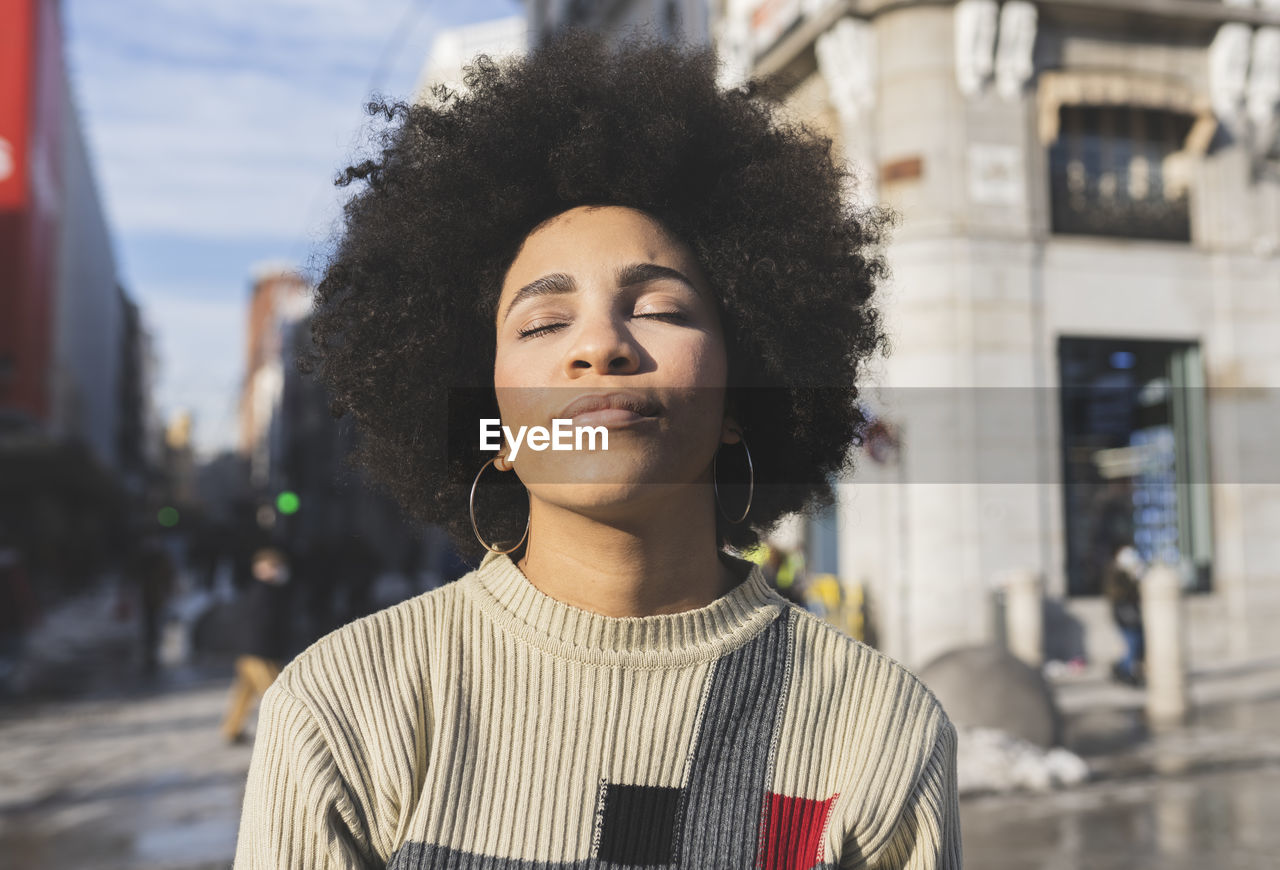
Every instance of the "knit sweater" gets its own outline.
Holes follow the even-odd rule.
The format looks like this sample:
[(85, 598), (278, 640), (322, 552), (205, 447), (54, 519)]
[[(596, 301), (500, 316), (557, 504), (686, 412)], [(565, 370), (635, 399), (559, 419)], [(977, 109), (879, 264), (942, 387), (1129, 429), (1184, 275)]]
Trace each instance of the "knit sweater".
[(536, 589), (507, 556), (490, 555), (463, 579), (357, 621), (318, 641), (290, 664), (263, 699), (239, 834), (235, 870), (346, 868), (536, 870), (567, 868), (960, 868), (961, 852), (956, 772), (956, 731), (934, 695), (904, 667), (779, 597), (756, 568), (733, 590), (701, 609), (641, 618), (611, 618), (561, 603)]

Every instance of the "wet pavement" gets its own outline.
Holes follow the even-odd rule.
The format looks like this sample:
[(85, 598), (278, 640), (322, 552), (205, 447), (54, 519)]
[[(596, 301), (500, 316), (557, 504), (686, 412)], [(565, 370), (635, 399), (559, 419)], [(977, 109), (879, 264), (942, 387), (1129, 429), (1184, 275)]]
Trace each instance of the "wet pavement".
[[(0, 716), (0, 867), (62, 870), (225, 870), (230, 864), (250, 749), (222, 743), (216, 729), (228, 695), (226, 678), (201, 679), (188, 675), (125, 698), (40, 703)], [(1086, 785), (1049, 794), (978, 797), (961, 801), (966, 867), (976, 870), (1102, 870), (1125, 868), (1271, 870), (1280, 851), (1280, 745), (1280, 700), (1230, 704), (1203, 711), (1184, 729), (1149, 735), (1138, 722), (1122, 723), (1114, 712), (1071, 717), (1068, 732), (1095, 770), (1100, 778)], [(1137, 741), (1117, 753), (1114, 742), (1125, 735)]]
[(102, 590), (66, 603), (48, 616), (27, 647), (20, 697), (0, 704), (0, 870), (225, 870), (230, 866), (251, 747), (226, 745), (217, 730), (228, 699), (231, 665), (228, 659), (192, 656), (183, 623), (174, 619), (165, 628), (161, 650), (162, 671), (150, 677), (141, 670), (136, 624), (118, 619), (115, 594)]
[(969, 799), (961, 804), (965, 867), (977, 870), (1207, 870), (1275, 870), (1280, 850), (1280, 766), (1272, 761), (1265, 766), (1094, 783), (1050, 795)]
[[(39, 703), (0, 717), (0, 867), (67, 870), (226, 870), (232, 855), (250, 748), (223, 744), (216, 729), (228, 695), (226, 678), (198, 680), (189, 674), (181, 680), (124, 698)], [(1121, 754), (1086, 755), (1102, 779), (1071, 789), (1047, 794), (968, 798), (961, 802), (966, 867), (976, 870), (1155, 870), (1270, 870), (1280, 849), (1280, 747), (1265, 742), (1265, 730), (1280, 722), (1280, 700), (1223, 707), (1202, 713), (1197, 724), (1162, 735), (1148, 735)], [(1080, 749), (1101, 738), (1097, 716), (1071, 722)]]
[(1174, 728), (1150, 730), (1141, 709), (1142, 693), (1127, 689), (1089, 704), (1067, 704), (1065, 744), (1086, 759), (1093, 773), (1090, 783), (1051, 793), (969, 797), (960, 803), (966, 867), (976, 870), (1272, 870), (1280, 864), (1280, 692), (1274, 690), (1280, 674), (1266, 669), (1235, 685), (1234, 694), (1203, 680), (1192, 694), (1200, 703), (1186, 723)]
[(58, 870), (215, 870), (225, 870), (230, 863), (250, 753), (248, 745), (227, 746), (217, 729), (226, 705), (229, 679), (219, 678), (110, 700), (43, 703), (0, 717), (0, 868)]
[[(217, 730), (229, 694), (230, 668), (228, 661), (189, 661), (180, 636), (169, 636), (166, 670), (154, 681), (139, 677), (128, 633), (99, 623), (99, 640), (91, 642), (88, 630), (63, 632), (64, 640), (46, 645), (61, 653), (39, 670), (43, 687), (19, 703), (0, 704), (0, 870), (227, 870), (232, 856), (251, 747), (225, 745)], [(1146, 727), (1140, 691), (1098, 681), (1059, 686), (1067, 746), (1085, 758), (1094, 774), (1090, 783), (1057, 792), (967, 797), (960, 802), (966, 867), (972, 870), (1202, 870), (1272, 870), (1280, 853), (1280, 666), (1265, 665), (1193, 674), (1194, 715), (1181, 727), (1154, 732)], [(82, 602), (80, 618), (95, 618), (95, 604)]]

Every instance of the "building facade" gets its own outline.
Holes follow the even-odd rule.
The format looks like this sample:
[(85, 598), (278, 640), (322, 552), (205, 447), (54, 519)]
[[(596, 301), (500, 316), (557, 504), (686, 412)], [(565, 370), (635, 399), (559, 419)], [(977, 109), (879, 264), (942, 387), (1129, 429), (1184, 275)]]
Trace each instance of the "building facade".
[(564, 29), (575, 28), (596, 31), (620, 38), (638, 35), (694, 45), (707, 45), (713, 41), (713, 4), (705, 0), (525, 0), (530, 35), (535, 45)]
[(464, 69), (479, 55), (486, 54), (497, 60), (524, 53), (529, 45), (529, 25), (525, 17), (518, 15), (467, 26), (441, 30), (433, 41), (427, 57), (421, 69), (415, 91), (415, 99), (422, 101), (429, 100), (432, 88), (441, 85), (455, 91), (463, 88)]
[(1270, 530), (1280, 515), (1280, 475), (1265, 449), (1266, 432), (1280, 431), (1280, 145), (1276, 137), (1280, 86), (1280, 3), (1114, 1), (804, 2), (729, 0), (720, 11), (725, 65), (768, 80), (790, 113), (822, 131), (855, 170), (861, 204), (887, 203), (900, 218), (887, 252), (894, 276), (882, 300), (894, 349), (869, 380), (865, 398), (891, 451), (864, 458), (855, 477), (842, 485), (839, 510), (809, 527), (811, 537), (833, 542), (839, 576), (868, 588), (883, 647), (916, 666), (947, 650), (1000, 637), (996, 592), (1011, 572), (1032, 571), (1044, 579), (1046, 656), (1104, 666), (1122, 650), (1100, 587), (1102, 571), (1117, 546), (1132, 543), (1146, 560), (1175, 564), (1184, 579), (1190, 663), (1275, 654), (1280, 638), (1268, 627), (1280, 614), (1280, 547)]
[(121, 287), (109, 229), (65, 67), (60, 4), (54, 0), (16, 0), (0, 6), (0, 521), (19, 542), (39, 575), (88, 577), (129, 514), (120, 507), (143, 494), (147, 477), (145, 440), (149, 427), (150, 343), (138, 310)]
[(278, 440), (281, 422), (280, 415), (286, 373), (285, 361), (293, 325), (304, 317), (310, 304), (310, 287), (296, 269), (284, 264), (266, 263), (254, 267), (247, 316), (246, 366), (240, 400), (240, 428), (239, 451), (248, 460), (251, 483), (257, 487), (266, 487), (273, 479), (272, 459), (279, 456)]

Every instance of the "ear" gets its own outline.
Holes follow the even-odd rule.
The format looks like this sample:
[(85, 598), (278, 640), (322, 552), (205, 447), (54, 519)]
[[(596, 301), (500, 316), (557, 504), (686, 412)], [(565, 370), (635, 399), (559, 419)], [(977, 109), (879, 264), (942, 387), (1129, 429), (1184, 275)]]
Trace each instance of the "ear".
[(514, 465), (507, 457), (505, 450), (497, 455), (493, 463), (495, 468), (500, 471), (505, 472), (511, 471), (513, 469)]
[(728, 444), (734, 444), (738, 443), (742, 440), (741, 427), (731, 415), (726, 414), (722, 424), (721, 443)]

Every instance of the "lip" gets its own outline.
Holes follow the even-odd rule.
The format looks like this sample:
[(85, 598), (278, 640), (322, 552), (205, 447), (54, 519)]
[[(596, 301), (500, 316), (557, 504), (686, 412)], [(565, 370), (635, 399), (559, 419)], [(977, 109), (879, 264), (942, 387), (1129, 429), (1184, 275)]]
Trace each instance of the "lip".
[(573, 418), (574, 423), (579, 426), (614, 428), (619, 428), (651, 420), (655, 418), (641, 415), (627, 409), (603, 409), (599, 410), (582, 412)]
[(633, 392), (615, 392), (604, 394), (592, 394), (581, 396), (569, 403), (558, 415), (558, 419), (572, 419), (579, 425), (624, 425), (655, 417), (661, 413), (661, 405), (649, 397)]

